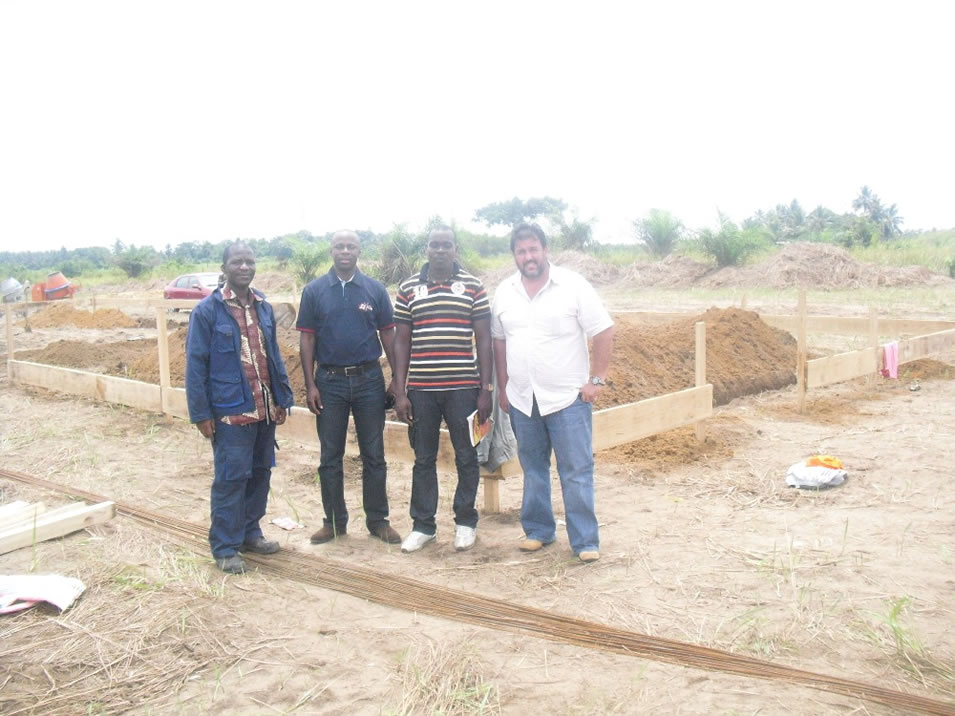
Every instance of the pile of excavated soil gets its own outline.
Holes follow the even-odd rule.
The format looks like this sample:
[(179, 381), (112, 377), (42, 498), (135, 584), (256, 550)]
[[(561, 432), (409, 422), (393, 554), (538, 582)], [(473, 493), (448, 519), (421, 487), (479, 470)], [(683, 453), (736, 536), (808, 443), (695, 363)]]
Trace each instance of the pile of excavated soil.
[(702, 315), (680, 320), (661, 326), (639, 326), (618, 319), (609, 374), (610, 389), (603, 391), (595, 406), (598, 410), (692, 387), (695, 381), (695, 322), (706, 322), (706, 378), (714, 386), (714, 404), (722, 405), (739, 396), (778, 389), (795, 382), (796, 341), (789, 333), (769, 326), (759, 319), (756, 313), (734, 308), (722, 309), (712, 308)]
[(30, 321), (34, 328), (50, 328), (64, 326), (74, 326), (80, 328), (94, 328), (98, 329), (139, 327), (137, 321), (118, 309), (101, 309), (94, 311), (78, 310), (67, 304), (55, 304), (43, 309), (30, 317)]
[(903, 364), (899, 366), (899, 378), (902, 380), (910, 380), (917, 379), (921, 380), (936, 379), (950, 379), (955, 378), (955, 366), (938, 360), (925, 358)]
[[(295, 397), (295, 405), (306, 406), (304, 378), (301, 369), (296, 331), (279, 331), (278, 342)], [(184, 387), (185, 383), (186, 353), (186, 341), (187, 329), (183, 327), (169, 334), (170, 381), (173, 386)], [(159, 383), (159, 374), (158, 351), (154, 348), (157, 342), (153, 341), (153, 349), (142, 353), (129, 365), (129, 377), (146, 382)]]
[[(779, 388), (794, 382), (795, 342), (789, 334), (765, 325), (754, 312), (731, 309), (711, 309), (701, 316), (685, 319), (661, 326), (635, 326), (623, 320), (618, 322), (609, 379), (613, 387), (604, 391), (596, 405), (598, 409), (627, 403), (690, 387), (694, 384), (694, 325), (699, 319), (707, 322), (707, 378), (714, 386), (714, 404), (723, 404), (738, 396)], [(18, 355), (26, 360), (122, 376), (158, 384), (159, 371), (156, 339), (95, 344), (78, 341), (61, 341), (39, 350), (25, 351)], [(293, 329), (280, 329), (279, 342), (298, 406), (305, 406), (305, 387), (299, 357), (297, 332)], [(182, 387), (185, 380), (185, 350), (186, 328), (169, 334), (170, 377), (172, 385)]]
[(705, 422), (704, 442), (697, 441), (694, 425), (680, 428), (605, 450), (599, 453), (601, 460), (626, 465), (633, 469), (652, 472), (664, 472), (670, 469), (702, 460), (712, 460), (723, 461), (733, 456), (735, 448), (744, 441), (752, 436), (752, 430), (739, 418), (732, 416), (719, 416)]
[[(28, 361), (141, 380), (131, 372), (134, 365), (145, 356), (157, 356), (157, 339), (141, 339), (130, 341), (120, 341), (108, 343), (92, 343), (74, 340), (62, 340), (52, 343), (41, 349), (17, 351), (16, 356), (18, 360)], [(156, 378), (153, 382), (158, 383), (158, 368)]]

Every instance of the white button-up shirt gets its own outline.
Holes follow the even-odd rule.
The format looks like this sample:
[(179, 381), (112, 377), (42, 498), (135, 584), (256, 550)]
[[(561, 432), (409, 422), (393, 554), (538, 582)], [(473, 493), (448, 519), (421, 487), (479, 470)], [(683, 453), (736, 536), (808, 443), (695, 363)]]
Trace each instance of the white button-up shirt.
[(506, 392), (509, 403), (526, 415), (531, 415), (535, 396), (541, 416), (562, 410), (574, 402), (582, 385), (589, 379), (590, 367), (587, 339), (611, 327), (613, 321), (593, 287), (578, 273), (550, 264), (548, 281), (533, 298), (529, 297), (518, 272), (501, 283), (495, 293), (492, 309), (491, 332), (493, 339), (505, 339), (508, 377)]

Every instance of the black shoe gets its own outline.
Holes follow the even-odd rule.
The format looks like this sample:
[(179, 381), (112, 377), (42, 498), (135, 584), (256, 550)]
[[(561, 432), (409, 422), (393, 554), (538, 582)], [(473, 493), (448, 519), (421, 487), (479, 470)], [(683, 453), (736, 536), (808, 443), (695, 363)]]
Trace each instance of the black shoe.
[(371, 535), (379, 539), (388, 544), (400, 544), (402, 539), (399, 533), (394, 528), (387, 524), (383, 524), (370, 531)]
[(229, 574), (241, 574), (246, 572), (247, 567), (243, 559), (238, 555), (231, 555), (233, 556), (222, 558), (216, 558), (216, 564), (219, 569)]
[(274, 554), (280, 550), (280, 546), (278, 542), (274, 541), (269, 541), (261, 537), (250, 542), (245, 542), (239, 551), (265, 555)]

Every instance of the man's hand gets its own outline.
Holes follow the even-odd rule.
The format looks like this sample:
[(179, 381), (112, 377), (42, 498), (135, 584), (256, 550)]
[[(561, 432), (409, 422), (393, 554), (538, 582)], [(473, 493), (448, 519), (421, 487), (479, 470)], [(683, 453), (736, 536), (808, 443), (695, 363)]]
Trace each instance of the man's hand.
[(273, 417), (273, 421), (276, 425), (280, 425), (284, 424), (287, 418), (287, 411), (284, 407), (280, 406), (276, 406)]
[(411, 403), (406, 393), (396, 396), (395, 410), (397, 418), (406, 424), (410, 424), (413, 420)]
[(506, 392), (503, 388), (499, 388), (498, 400), (501, 410), (506, 413), (509, 413), (509, 401), (507, 397)]
[(491, 392), (480, 388), (477, 401), (478, 421), (479, 425), (485, 423), (490, 415), (492, 408), (492, 396)]
[(594, 403), (602, 388), (602, 386), (592, 384), (589, 382), (581, 386), (580, 393), (582, 401), (588, 403)]
[(315, 386), (308, 388), (307, 397), (307, 405), (311, 413), (319, 416), (323, 408), (323, 405), (319, 389)]
[(204, 438), (212, 440), (214, 438), (215, 430), (215, 421), (211, 419), (203, 420), (196, 423), (197, 428)]

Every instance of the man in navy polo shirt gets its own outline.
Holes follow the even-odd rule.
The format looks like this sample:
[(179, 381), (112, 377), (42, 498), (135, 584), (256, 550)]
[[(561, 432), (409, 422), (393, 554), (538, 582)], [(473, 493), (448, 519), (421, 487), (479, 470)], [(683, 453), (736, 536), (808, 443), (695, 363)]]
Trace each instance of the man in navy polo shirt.
[[(394, 322), (392, 305), (384, 284), (359, 272), (360, 238), (352, 231), (339, 231), (331, 238), (332, 267), (327, 274), (310, 282), (303, 291), (297, 325), (300, 335), (300, 357), (306, 385), (308, 409), (317, 416), (317, 430), (321, 448), (319, 475), (325, 517), (323, 527), (311, 536), (312, 544), (321, 544), (346, 534), (348, 518), (344, 495), (343, 464), (349, 413), (353, 416), (362, 461), (363, 503), (367, 528), (372, 535), (390, 544), (401, 543), (400, 535), (389, 524), (384, 450), (385, 390), (383, 374), (379, 361), (383, 347), (393, 373)], [(393, 383), (387, 391), (394, 394)]]

